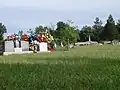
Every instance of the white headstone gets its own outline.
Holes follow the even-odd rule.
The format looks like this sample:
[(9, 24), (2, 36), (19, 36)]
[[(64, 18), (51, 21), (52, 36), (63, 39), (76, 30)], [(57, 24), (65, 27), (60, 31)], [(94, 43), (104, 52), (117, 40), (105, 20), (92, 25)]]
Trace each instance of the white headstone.
[(73, 48), (75, 46), (71, 44), (70, 43), (69, 48)]
[(17, 52), (22, 52), (22, 48), (14, 48), (14, 51)]
[(42, 42), (44, 43), (39, 43), (39, 46), (40, 52), (47, 52), (48, 51), (47, 44), (47, 43)]
[(19, 48), (19, 41), (17, 40), (15, 41), (16, 45), (16, 48)]
[(55, 42), (54, 46), (56, 49), (57, 46)]
[(21, 45), (22, 51), (29, 51), (29, 42), (25, 41), (21, 41)]
[(13, 41), (5, 41), (5, 52), (14, 52), (14, 45)]
[(61, 41), (61, 47), (63, 47), (63, 43)]
[(89, 42), (91, 42), (91, 38), (89, 34)]

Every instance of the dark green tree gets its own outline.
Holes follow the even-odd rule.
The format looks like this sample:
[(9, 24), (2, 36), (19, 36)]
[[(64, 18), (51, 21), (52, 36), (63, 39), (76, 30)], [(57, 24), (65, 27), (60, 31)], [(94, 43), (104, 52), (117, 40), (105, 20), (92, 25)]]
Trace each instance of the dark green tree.
[(92, 40), (93, 35), (93, 29), (89, 26), (85, 25), (85, 27), (84, 25), (80, 32), (79, 37), (80, 35), (80, 41), (83, 41), (84, 42), (89, 40), (89, 36), (90, 34)]
[(6, 26), (1, 23), (0, 24), (0, 41), (4, 39), (3, 38), (4, 33), (8, 32), (7, 31)]
[(65, 40), (69, 39), (70, 44), (71, 43), (73, 43), (77, 42), (78, 38), (79, 40), (79, 35), (76, 28), (77, 27), (66, 25), (65, 31), (64, 32), (65, 36)]
[(40, 33), (40, 32), (45, 31), (46, 27), (44, 29), (44, 27), (40, 25), (41, 26), (39, 26), (35, 28), (35, 32), (33, 32), (37, 35), (41, 34)]
[(57, 37), (56, 38), (63, 40), (64, 38), (64, 31), (66, 27), (66, 24), (63, 22), (61, 21), (57, 23), (56, 35)]
[(110, 14), (108, 18), (107, 22), (102, 33), (102, 36), (104, 40), (108, 40), (111, 41), (117, 39), (118, 39), (119, 33), (117, 30), (116, 25), (115, 27), (115, 22), (111, 14)]
[(57, 23), (56, 35), (58, 39), (59, 39), (65, 43), (67, 43), (69, 39), (70, 43), (75, 43), (77, 40), (79, 36), (79, 35), (77, 31), (78, 29), (73, 25), (69, 24), (69, 22), (65, 23), (61, 21)]
[(48, 30), (51, 35), (55, 38), (57, 37), (56, 34), (56, 30), (55, 30), (52, 28), (50, 26)]
[(100, 42), (98, 41), (100, 41), (100, 37), (103, 29), (102, 22), (98, 17), (96, 17), (94, 23), (93, 28), (93, 32), (94, 36), (93, 37), (94, 41)]
[(120, 20), (118, 20), (116, 27), (120, 35)]

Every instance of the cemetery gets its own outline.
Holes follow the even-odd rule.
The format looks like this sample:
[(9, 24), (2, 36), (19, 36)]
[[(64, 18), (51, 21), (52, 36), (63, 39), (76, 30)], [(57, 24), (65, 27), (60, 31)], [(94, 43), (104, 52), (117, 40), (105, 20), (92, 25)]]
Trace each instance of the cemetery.
[(27, 33), (20, 32), (11, 34), (7, 34), (7, 30), (4, 25), (0, 24), (0, 55), (1, 53), (0, 60), (0, 90), (119, 90), (120, 88), (119, 86), (120, 80), (119, 81), (120, 75), (120, 26), (120, 20), (117, 26), (113, 23), (114, 21), (111, 15), (110, 15), (105, 26), (102, 26), (99, 18), (96, 18), (95, 25), (91, 26), (85, 26), (81, 29), (77, 29), (77, 26), (72, 25), (71, 26), (72, 22), (68, 23), (58, 22), (55, 29), (53, 24), (49, 27), (42, 26), (38, 26), (33, 30)]
[(3, 44), (4, 42), (3, 49), (4, 47), (3, 54), (4, 55), (14, 54), (18, 54), (33, 53), (45, 52), (49, 52), (54, 51), (54, 49), (52, 45), (51, 46), (51, 42), (55, 39), (52, 38), (54, 37), (50, 35), (50, 32), (49, 34), (47, 30), (44, 32), (40, 32), (40, 34), (38, 35), (30, 35), (24, 34), (20, 35), (18, 34), (6, 35), (8, 36), (4, 37), (4, 41)]

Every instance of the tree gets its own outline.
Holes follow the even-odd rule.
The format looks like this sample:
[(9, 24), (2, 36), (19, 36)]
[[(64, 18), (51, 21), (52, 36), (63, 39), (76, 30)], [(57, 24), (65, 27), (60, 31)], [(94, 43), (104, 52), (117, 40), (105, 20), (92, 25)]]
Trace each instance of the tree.
[(66, 24), (63, 22), (61, 21), (57, 23), (56, 35), (57, 37), (56, 38), (63, 40), (64, 38), (64, 31), (66, 27)]
[(71, 43), (75, 43), (77, 40), (79, 36), (77, 30), (78, 30), (75, 26), (68, 24), (70, 23), (65, 23), (60, 21), (60, 22), (57, 23), (56, 35), (58, 39), (59, 39), (65, 43), (67, 43), (68, 39), (70, 42)]
[(65, 40), (69, 39), (70, 43), (74, 43), (77, 42), (78, 38), (79, 40), (79, 35), (76, 28), (73, 26), (66, 25), (65, 32), (64, 30), (65, 33), (63, 34), (67, 34), (65, 36)]
[(120, 21), (119, 19), (116, 26), (118, 33), (119, 33), (118, 38), (120, 41)]
[(116, 27), (120, 35), (120, 20), (118, 20)]
[(3, 40), (3, 34), (6, 33), (7, 33), (7, 31), (6, 26), (1, 23), (0, 24), (0, 40)]
[(93, 31), (94, 37), (93, 37), (95, 41), (98, 41), (99, 43), (100, 39), (100, 36), (103, 29), (102, 22), (99, 18), (100, 17), (96, 17), (94, 23), (93, 27)]
[(56, 35), (56, 31), (54, 27), (55, 26), (52, 26), (48, 28), (49, 33), (55, 38), (58, 37)]
[(115, 39), (118, 39), (119, 33), (117, 30), (116, 25), (115, 27), (115, 22), (111, 14), (110, 14), (108, 18), (107, 22), (102, 33), (102, 36), (104, 40), (108, 40), (111, 41)]
[(93, 37), (93, 31), (91, 27), (86, 25), (84, 26), (83, 27), (80, 32), (79, 37), (80, 35), (80, 41), (88, 41), (89, 37), (90, 34), (91, 38)]
[(44, 27), (40, 25), (41, 26), (36, 27), (35, 30), (35, 34), (37, 35), (41, 34), (39, 33), (46, 30), (45, 29)]
[(51, 30), (55, 30), (55, 25), (52, 23), (50, 23), (50, 26)]

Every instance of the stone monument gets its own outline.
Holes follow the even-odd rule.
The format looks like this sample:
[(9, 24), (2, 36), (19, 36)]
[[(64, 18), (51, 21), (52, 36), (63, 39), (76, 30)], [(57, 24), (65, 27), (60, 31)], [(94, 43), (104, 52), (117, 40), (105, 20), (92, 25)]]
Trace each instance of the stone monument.
[(14, 52), (14, 42), (12, 41), (5, 41), (5, 52)]
[(43, 42), (39, 43), (39, 48), (40, 52), (47, 52), (48, 50), (47, 43)]
[(29, 42), (27, 41), (21, 41), (21, 45), (22, 51), (29, 51)]

